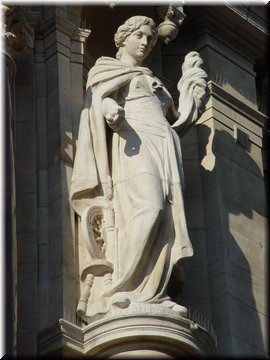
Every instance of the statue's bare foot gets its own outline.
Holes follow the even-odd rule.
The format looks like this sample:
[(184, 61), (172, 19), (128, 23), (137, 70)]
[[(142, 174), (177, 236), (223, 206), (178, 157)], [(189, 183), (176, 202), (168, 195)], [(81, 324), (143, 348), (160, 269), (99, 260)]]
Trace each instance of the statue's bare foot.
[(162, 305), (172, 309), (173, 310), (177, 312), (183, 317), (187, 317), (188, 313), (188, 312), (187, 308), (172, 301), (168, 300), (167, 300), (163, 302)]
[(123, 296), (118, 296), (120, 295), (113, 297), (112, 298), (110, 302), (112, 306), (113, 305), (123, 309), (128, 307), (130, 303), (130, 301), (127, 297)]

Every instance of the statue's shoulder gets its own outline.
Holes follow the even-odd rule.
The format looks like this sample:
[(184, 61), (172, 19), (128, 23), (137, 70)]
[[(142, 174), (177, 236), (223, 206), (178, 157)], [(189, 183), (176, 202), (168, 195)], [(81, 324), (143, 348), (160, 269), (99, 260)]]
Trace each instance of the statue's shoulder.
[(106, 56), (101, 56), (101, 57), (97, 59), (94, 66), (104, 65), (111, 66), (115, 66), (120, 64), (122, 63), (118, 60), (114, 58)]
[(102, 56), (96, 60), (95, 65), (91, 68), (89, 74), (91, 75), (89, 76), (94, 75), (98, 73), (104, 73), (104, 76), (107, 71), (115, 70), (118, 71), (123, 69), (126, 68), (124, 64), (120, 61), (114, 58), (106, 56)]

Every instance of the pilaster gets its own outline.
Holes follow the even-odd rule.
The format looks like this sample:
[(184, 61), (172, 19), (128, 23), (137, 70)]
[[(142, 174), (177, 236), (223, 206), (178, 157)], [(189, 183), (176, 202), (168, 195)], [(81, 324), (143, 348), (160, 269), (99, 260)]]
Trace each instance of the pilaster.
[(5, 205), (3, 208), (5, 215), (5, 232), (6, 240), (3, 245), (4, 254), (2, 255), (5, 260), (5, 272), (6, 276), (4, 285), (6, 298), (4, 309), (6, 315), (5, 322), (6, 341), (4, 345), (6, 353), (11, 354), (16, 353), (17, 341), (16, 342), (17, 328), (17, 294), (16, 290), (17, 286), (17, 248), (16, 225), (15, 217), (16, 211), (16, 193), (15, 170), (15, 128), (14, 105), (14, 80), (16, 72), (16, 64), (8, 52), (1, 47), (1, 63), (3, 60), (3, 71), (5, 78), (1, 88), (5, 91), (5, 98), (4, 109), (5, 121), (4, 125), (5, 133), (5, 154), (2, 158), (4, 162), (5, 172), (5, 186), (3, 186), (5, 191)]
[[(234, 98), (218, 85), (210, 82), (209, 87), (211, 96), (206, 111), (200, 120), (198, 125), (201, 160), (201, 175), (204, 203), (204, 211), (207, 251), (207, 256), (212, 317), (213, 324), (218, 336), (218, 352), (223, 353), (241, 353), (261, 355), (265, 355), (267, 342), (266, 327), (267, 317), (266, 294), (267, 281), (266, 274), (267, 225), (265, 191), (263, 172), (262, 148), (263, 128), (267, 120), (266, 116)], [(252, 326), (255, 336), (251, 336), (249, 330)]]
[(41, 284), (39, 288), (40, 318), (39, 325), (40, 330), (49, 326), (62, 317), (76, 324), (76, 309), (78, 293), (77, 248), (75, 241), (75, 222), (74, 215), (69, 206), (69, 186), (74, 155), (74, 145), (76, 140), (73, 136), (77, 129), (83, 102), (83, 76), (84, 44), (91, 31), (78, 28), (56, 11), (54, 15), (47, 18), (45, 22), (41, 23), (38, 29), (36, 45), (36, 73), (38, 77), (36, 102), (37, 106), (38, 138), (39, 170), (39, 191), (40, 195), (38, 208), (39, 214), (39, 247), (41, 256), (39, 264)]
[[(30, 97), (33, 84), (31, 74), (32, 58), (31, 54), (34, 38), (34, 29), (19, 6), (8, 7), (1, 4), (1, 10), (4, 16), (4, 30), (1, 41), (1, 46), (3, 40), (6, 70), (6, 104), (5, 108), (6, 122), (6, 172), (7, 178), (6, 195), (6, 251), (7, 267), (6, 271), (7, 287), (7, 305), (6, 312), (7, 316), (6, 353), (14, 356), (19, 350), (23, 354), (25, 350), (20, 338), (27, 333), (29, 342), (35, 350), (33, 333), (36, 325), (36, 301), (35, 290), (36, 260), (34, 232), (35, 222), (35, 209), (29, 209), (29, 204), (35, 195), (35, 186), (31, 187), (35, 181), (35, 175), (28, 182), (22, 172), (23, 162), (35, 157), (35, 150), (30, 156), (29, 151), (35, 140), (33, 134), (35, 127), (32, 109), (25, 107), (23, 112), (21, 108), (21, 99), (17, 95), (19, 90), (23, 87), (28, 87)], [(30, 290), (33, 301), (32, 307), (27, 307), (21, 295), (22, 284), (25, 291)], [(30, 147), (22, 147), (21, 140), (25, 135), (28, 131)], [(27, 64), (26, 68), (29, 72), (21, 75), (21, 64)], [(21, 213), (24, 206), (25, 214)], [(33, 130), (29, 132), (29, 126)], [(24, 257), (21, 256), (24, 251)], [(31, 262), (31, 270), (29, 265)]]

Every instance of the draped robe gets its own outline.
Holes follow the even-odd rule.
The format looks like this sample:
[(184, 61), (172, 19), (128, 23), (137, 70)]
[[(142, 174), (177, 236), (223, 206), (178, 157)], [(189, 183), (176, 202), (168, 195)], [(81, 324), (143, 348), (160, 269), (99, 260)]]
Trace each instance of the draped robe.
[[(168, 284), (174, 267), (182, 263), (183, 259), (192, 256), (193, 251), (187, 232), (182, 191), (184, 182), (180, 141), (178, 136), (166, 119), (166, 113), (171, 99), (170, 95), (159, 80), (155, 78), (149, 69), (141, 67), (134, 67), (114, 59), (103, 56), (89, 72), (84, 107), (81, 116), (77, 150), (71, 186), (71, 202), (76, 212), (81, 215), (86, 206), (93, 206), (106, 201), (106, 190), (108, 179), (112, 179), (113, 189), (113, 206), (115, 214), (115, 226), (117, 230), (117, 240), (107, 245), (106, 257), (114, 264), (113, 283), (108, 289), (97, 283), (90, 300), (86, 315), (90, 316), (99, 313), (106, 313), (112, 304), (126, 306), (131, 303), (144, 303), (173, 304), (167, 293)], [(102, 113), (102, 100), (110, 96), (124, 108), (125, 116), (114, 132), (107, 124)]]

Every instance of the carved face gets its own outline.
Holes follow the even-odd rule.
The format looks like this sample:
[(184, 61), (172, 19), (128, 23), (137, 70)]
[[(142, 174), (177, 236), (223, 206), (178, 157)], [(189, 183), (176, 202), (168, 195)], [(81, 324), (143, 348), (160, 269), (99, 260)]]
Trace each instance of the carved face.
[(126, 53), (135, 60), (139, 63), (141, 63), (147, 56), (153, 47), (155, 42), (155, 38), (152, 29), (150, 25), (143, 25), (137, 30), (136, 30), (127, 37), (123, 44), (124, 46), (124, 52)]

